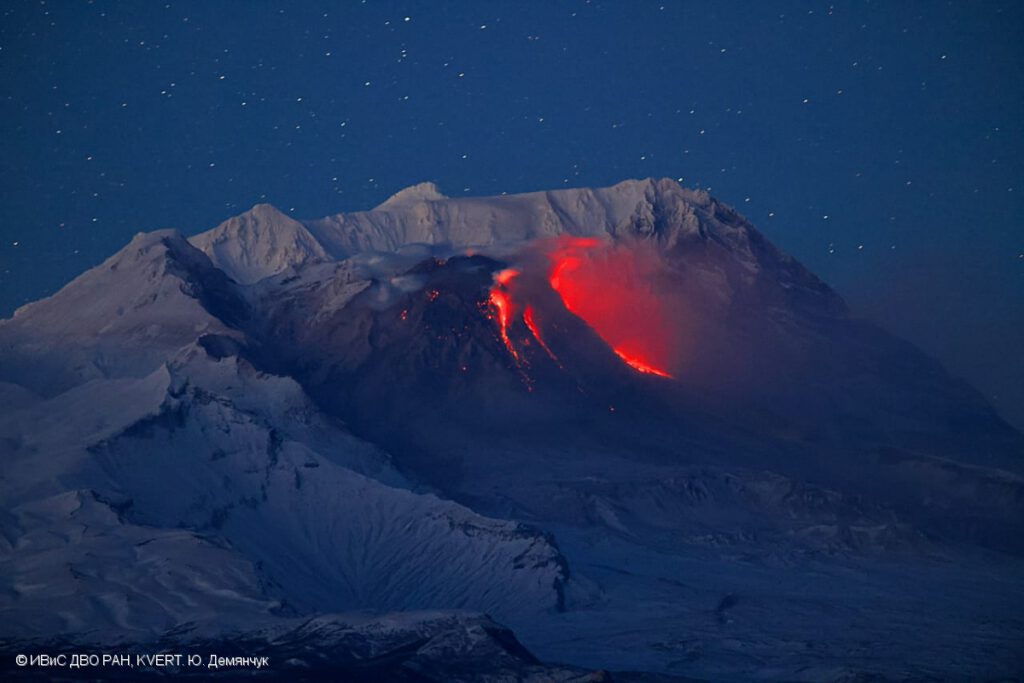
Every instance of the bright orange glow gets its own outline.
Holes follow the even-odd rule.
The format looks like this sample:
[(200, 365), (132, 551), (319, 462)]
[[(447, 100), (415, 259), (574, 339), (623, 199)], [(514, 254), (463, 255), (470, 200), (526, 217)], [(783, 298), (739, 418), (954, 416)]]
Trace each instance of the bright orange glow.
[(564, 236), (555, 241), (542, 243), (543, 255), (547, 258), (546, 272), (536, 273), (529, 268), (526, 274), (515, 268), (508, 268), (495, 273), (488, 303), (492, 318), (496, 320), (501, 341), (521, 368), (528, 363), (516, 346), (517, 340), (528, 344), (528, 336), (519, 340), (513, 337), (512, 326), (520, 318), (528, 331), (548, 356), (561, 367), (561, 362), (544, 339), (536, 310), (527, 297), (541, 273), (569, 311), (587, 323), (626, 365), (638, 372), (665, 378), (673, 378), (668, 369), (674, 365), (679, 349), (677, 329), (672, 323), (671, 298), (657, 295), (657, 277), (663, 270), (657, 255), (644, 246), (630, 248), (593, 238), (577, 238)]
[[(519, 307), (513, 297), (511, 286), (514, 280), (521, 275), (520, 270), (509, 268), (494, 274), (494, 284), (491, 289), (489, 299), (490, 306), (498, 323), (500, 337), (509, 352), (519, 365), (525, 361), (516, 348), (509, 332)], [(543, 338), (536, 322), (533, 307), (527, 303), (522, 314), (522, 318), (528, 330), (552, 360), (558, 363), (558, 359), (546, 343)]]
[(496, 282), (501, 285), (507, 287), (511, 281), (520, 275), (520, 271), (513, 268), (507, 268), (497, 273), (494, 277)]
[(495, 283), (490, 292), (490, 304), (495, 312), (499, 327), (499, 334), (504, 344), (518, 364), (522, 361), (511, 339), (508, 331), (514, 315), (514, 303), (508, 288), (509, 284), (521, 274), (517, 269), (507, 268), (497, 273), (494, 277)]
[(499, 329), (499, 333), (502, 340), (507, 349), (517, 362), (520, 360), (519, 355), (514, 346), (509, 336), (508, 331), (512, 315), (512, 300), (507, 291), (496, 285), (490, 292), (490, 302), (496, 313)]
[(657, 270), (656, 257), (646, 252), (608, 244), (593, 238), (562, 237), (549, 253), (550, 267), (548, 278), (550, 285), (560, 296), (567, 309), (587, 323), (614, 351), (627, 364), (639, 372), (667, 378), (673, 377), (665, 368), (671, 367), (678, 346), (668, 305), (664, 299), (656, 295), (652, 278)]
[(615, 353), (627, 364), (642, 373), (655, 375), (667, 378), (672, 378), (672, 375), (656, 368), (650, 366), (637, 359), (629, 357), (623, 352), (617, 349), (614, 349)]

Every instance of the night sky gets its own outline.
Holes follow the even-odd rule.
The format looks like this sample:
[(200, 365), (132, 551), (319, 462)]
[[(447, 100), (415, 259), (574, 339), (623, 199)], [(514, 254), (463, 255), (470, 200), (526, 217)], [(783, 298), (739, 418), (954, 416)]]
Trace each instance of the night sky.
[(191, 235), (265, 200), (301, 219), (371, 207), (406, 185), (433, 179), (450, 197), (609, 184), (627, 178), (668, 176), (712, 191), (841, 292), (857, 312), (914, 341), (980, 388), (1011, 422), (1024, 427), (1024, 4), (1018, 2), (502, 2), (393, 3), (371, 2), (68, 2), (0, 3), (0, 315), (47, 294), (123, 246), (137, 232), (173, 226)]

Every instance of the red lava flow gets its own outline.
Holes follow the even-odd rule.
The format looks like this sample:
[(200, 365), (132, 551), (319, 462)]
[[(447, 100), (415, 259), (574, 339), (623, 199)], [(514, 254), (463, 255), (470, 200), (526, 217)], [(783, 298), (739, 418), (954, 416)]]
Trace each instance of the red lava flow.
[(509, 283), (520, 275), (519, 271), (511, 268), (500, 271), (495, 277), (495, 283), (490, 292), (490, 304), (496, 312), (496, 316), (499, 327), (499, 332), (502, 340), (509, 352), (518, 363), (521, 359), (510, 338), (508, 332), (513, 316), (513, 302), (508, 287)]
[[(551, 243), (546, 252), (548, 267), (546, 279), (568, 310), (586, 322), (612, 349), (622, 361), (638, 372), (672, 379), (669, 371), (676, 348), (668, 303), (656, 294), (651, 275), (657, 270), (656, 257), (639, 250), (611, 244), (595, 238), (563, 237)], [(543, 338), (535, 317), (534, 308), (527, 302), (515, 301), (512, 283), (523, 274), (519, 269), (509, 268), (496, 273), (489, 301), (499, 328), (501, 340), (519, 365), (523, 360), (508, 332), (520, 310), (525, 326), (541, 347), (557, 363), (561, 363)]]

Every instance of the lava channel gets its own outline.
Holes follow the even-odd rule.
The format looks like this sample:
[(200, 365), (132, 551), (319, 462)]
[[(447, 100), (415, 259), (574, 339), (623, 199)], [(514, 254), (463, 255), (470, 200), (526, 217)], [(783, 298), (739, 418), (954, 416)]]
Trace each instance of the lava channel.
[(489, 301), (498, 323), (500, 337), (506, 347), (517, 363), (521, 363), (522, 360), (509, 335), (509, 328), (514, 314), (514, 305), (509, 288), (511, 282), (521, 274), (518, 270), (509, 268), (495, 274), (494, 283), (490, 291)]

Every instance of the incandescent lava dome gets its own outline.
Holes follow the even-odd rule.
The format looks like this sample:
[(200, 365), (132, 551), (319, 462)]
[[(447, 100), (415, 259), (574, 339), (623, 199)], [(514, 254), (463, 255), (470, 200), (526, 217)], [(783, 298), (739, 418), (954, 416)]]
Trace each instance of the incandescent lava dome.
[(638, 372), (673, 379), (680, 355), (680, 325), (675, 314), (679, 309), (668, 285), (664, 265), (653, 247), (643, 243), (623, 244), (593, 238), (563, 237), (538, 241), (526, 251), (517, 266), (497, 272), (490, 294), (490, 302), (502, 341), (517, 362), (522, 360), (508, 331), (515, 318), (520, 315), (532, 337), (556, 361), (536, 322), (531, 293), (539, 286), (549, 287), (557, 294), (565, 308), (588, 325), (622, 361)]

